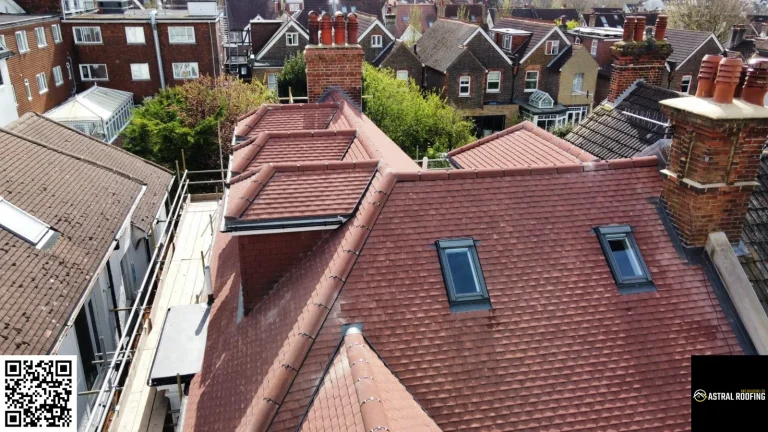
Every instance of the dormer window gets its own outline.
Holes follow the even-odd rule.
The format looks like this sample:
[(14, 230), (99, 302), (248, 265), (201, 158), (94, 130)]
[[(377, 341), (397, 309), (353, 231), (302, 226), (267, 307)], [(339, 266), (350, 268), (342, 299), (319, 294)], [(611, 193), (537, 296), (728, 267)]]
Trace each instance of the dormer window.
[(512, 36), (510, 35), (504, 35), (502, 44), (502, 48), (505, 50), (511, 50), (512, 46)]
[(547, 41), (546, 44), (546, 50), (545, 54), (548, 55), (557, 55), (559, 52), (559, 41)]
[(383, 46), (383, 42), (382, 37), (381, 35), (372, 35), (371, 38), (371, 47), (374, 48), (380, 48)]
[(299, 44), (299, 34), (296, 32), (289, 32), (291, 33), (286, 33), (286, 45), (289, 46), (298, 46)]
[(59, 233), (54, 230), (48, 225), (21, 209), (12, 204), (2, 197), (0, 197), (0, 228), (4, 229), (34, 246), (38, 249), (47, 249), (51, 247), (59, 237)]
[(627, 225), (607, 226), (594, 228), (614, 279), (621, 294), (655, 291), (656, 289), (648, 269), (643, 259), (638, 246), (634, 238), (631, 227)]
[(490, 309), (490, 299), (487, 291), (474, 240), (470, 238), (462, 239), (438, 240), (436, 244), (449, 301), (452, 311), (481, 310)]

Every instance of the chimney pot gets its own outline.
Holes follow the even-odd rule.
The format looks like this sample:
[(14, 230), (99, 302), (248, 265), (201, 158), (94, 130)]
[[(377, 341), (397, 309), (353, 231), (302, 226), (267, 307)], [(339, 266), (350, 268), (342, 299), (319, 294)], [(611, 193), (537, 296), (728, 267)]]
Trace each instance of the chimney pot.
[(717, 55), (707, 55), (703, 58), (698, 76), (698, 86), (696, 94), (696, 97), (712, 97), (714, 94), (714, 85), (720, 61), (723, 60), (723, 56)]
[(355, 13), (349, 13), (347, 18), (348, 22), (347, 27), (347, 43), (350, 45), (354, 45), (358, 44), (358, 24), (357, 17)]
[(309, 39), (309, 45), (318, 45), (318, 35), (320, 24), (318, 20), (318, 14), (314, 11), (310, 11), (308, 15)]
[(626, 42), (630, 42), (633, 40), (636, 18), (632, 16), (627, 17), (624, 24), (622, 40)]
[(748, 68), (748, 64), (743, 64), (740, 76), (740, 78), (739, 82), (735, 91), (734, 97), (737, 98), (742, 98), (742, 91), (743, 91), (746, 80)]
[(658, 41), (664, 40), (667, 26), (668, 19), (667, 15), (658, 15), (655, 26), (654, 38)]
[(330, 15), (324, 11), (320, 18), (320, 22), (321, 42), (324, 45), (332, 45), (332, 23)]
[(715, 103), (727, 104), (732, 103), (736, 88), (739, 82), (743, 63), (740, 58), (725, 58), (720, 61), (715, 84), (715, 89), (713, 99)]
[(333, 25), (334, 33), (334, 45), (344, 45), (345, 41), (346, 31), (346, 24), (343, 12), (336, 12), (334, 19)]
[(644, 35), (646, 24), (646, 18), (643, 16), (635, 17), (636, 21), (634, 35), (634, 41), (644, 41)]
[(742, 94), (742, 99), (747, 102), (763, 106), (765, 97), (768, 92), (768, 59), (754, 59), (749, 62), (749, 66), (747, 71)]

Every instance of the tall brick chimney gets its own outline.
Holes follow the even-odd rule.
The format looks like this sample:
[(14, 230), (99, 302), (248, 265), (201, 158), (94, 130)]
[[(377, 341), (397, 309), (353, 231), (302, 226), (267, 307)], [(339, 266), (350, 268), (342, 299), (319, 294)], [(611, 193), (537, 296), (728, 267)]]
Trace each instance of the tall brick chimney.
[[(346, 20), (341, 12), (337, 12), (333, 21), (327, 13), (323, 13), (319, 18), (320, 41), (312, 37), (304, 52), (306, 64), (307, 85), (309, 102), (317, 102), (330, 88), (336, 88), (342, 91), (360, 107), (362, 98), (362, 70), (364, 58), (364, 52), (361, 46), (357, 43), (358, 35), (358, 26), (357, 17), (354, 13), (350, 13)], [(310, 22), (318, 15), (314, 11), (309, 14), (310, 30), (318, 27)]]
[(743, 99), (733, 97), (742, 74), (742, 60), (709, 56), (702, 63), (700, 76), (709, 82), (693, 97), (671, 99), (660, 102), (673, 127), (673, 136), (667, 168), (661, 171), (664, 177), (662, 197), (668, 213), (684, 245), (691, 247), (703, 247), (710, 232), (723, 231), (733, 244), (738, 242), (752, 191), (759, 186), (756, 180), (763, 144), (768, 134), (768, 108), (763, 107), (763, 99), (768, 89), (768, 60), (750, 62), (741, 94)]
[(614, 44), (611, 48), (613, 59), (608, 101), (613, 102), (628, 88), (637, 80), (642, 78), (646, 82), (653, 85), (662, 86), (666, 60), (672, 52), (672, 46), (663, 38), (666, 30), (666, 16), (660, 14), (655, 31), (657, 36), (645, 39), (645, 17), (638, 17), (630, 16), (625, 20), (622, 40)]

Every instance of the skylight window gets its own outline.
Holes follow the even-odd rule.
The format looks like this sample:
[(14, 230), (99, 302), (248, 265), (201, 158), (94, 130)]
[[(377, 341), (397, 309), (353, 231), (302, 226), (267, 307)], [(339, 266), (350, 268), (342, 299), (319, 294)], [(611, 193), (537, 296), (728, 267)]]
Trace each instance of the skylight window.
[(595, 230), (599, 238), (602, 249), (620, 293), (625, 294), (654, 291), (656, 289), (633, 235), (631, 227), (627, 225), (599, 227)]
[(53, 245), (59, 234), (49, 226), (38, 219), (32, 216), (9, 202), (0, 196), (0, 227), (33, 245), (38, 249), (47, 249)]
[(436, 244), (439, 255), (441, 266), (450, 304), (452, 311), (483, 310), (490, 309), (490, 299), (487, 291), (474, 240), (469, 238), (466, 239), (438, 240)]

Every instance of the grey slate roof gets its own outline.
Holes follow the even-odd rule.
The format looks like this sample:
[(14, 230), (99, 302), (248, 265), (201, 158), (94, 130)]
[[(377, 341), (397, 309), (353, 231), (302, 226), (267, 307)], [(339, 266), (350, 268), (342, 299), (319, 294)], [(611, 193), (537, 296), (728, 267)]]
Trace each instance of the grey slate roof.
[(167, 189), (173, 175), (166, 169), (112, 145), (108, 145), (94, 138), (35, 113), (28, 113), (5, 127), (10, 131), (28, 138), (42, 142), (50, 147), (97, 163), (119, 172), (127, 173), (138, 181), (147, 185), (147, 189), (141, 199), (138, 206), (133, 215), (132, 222), (135, 226), (147, 232), (162, 204)]
[(668, 57), (668, 61), (675, 61), (679, 65), (711, 36), (711, 32), (687, 30), (676, 29), (668, 28), (666, 32), (666, 39), (672, 46), (673, 50), (672, 54)]
[(417, 53), (424, 64), (432, 68), (441, 72), (445, 72), (450, 65), (467, 49), (462, 45), (479, 27), (475, 25), (453, 20), (439, 19), (435, 24), (424, 33), (421, 39), (419, 39)]
[(506, 28), (520, 30), (530, 32), (531, 35), (527, 42), (521, 45), (515, 52), (517, 54), (522, 58), (542, 40), (555, 26), (554, 22), (549, 23), (545, 22), (529, 21), (517, 19), (503, 18), (498, 21), (494, 26), (494, 29), (501, 28)]
[[(666, 119), (661, 112), (659, 106), (658, 101), (681, 96), (676, 92), (640, 82), (613, 108), (602, 106), (598, 107), (586, 120), (572, 130), (565, 138), (569, 142), (601, 159), (607, 160), (634, 157), (656, 143), (664, 137), (665, 127), (654, 122), (665, 123)], [(639, 116), (656, 121), (655, 122), (635, 117)]]
[(761, 187), (752, 193), (742, 232), (741, 238), (747, 249), (747, 254), (738, 258), (743, 268), (751, 282), (764, 309), (768, 314), (768, 156), (764, 153), (761, 159), (757, 180)]
[(90, 160), (69, 154), (61, 150), (0, 129), (0, 192), (6, 200), (49, 225), (62, 234), (50, 249), (40, 250), (0, 227), (0, 354), (45, 354), (50, 352), (106, 255), (111, 252), (113, 240), (124, 223), (141, 192), (143, 186), (140, 181)]

